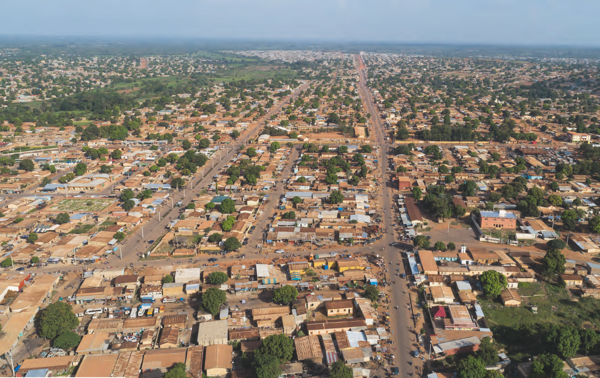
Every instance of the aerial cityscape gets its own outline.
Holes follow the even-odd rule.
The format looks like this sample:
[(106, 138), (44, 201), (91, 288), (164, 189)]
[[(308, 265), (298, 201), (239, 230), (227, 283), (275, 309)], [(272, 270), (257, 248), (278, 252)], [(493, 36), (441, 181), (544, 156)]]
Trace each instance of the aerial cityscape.
[[(206, 24), (181, 28), (191, 18), (186, 12), (177, 21), (166, 2), (164, 31), (156, 24), (156, 37), (138, 20), (123, 26), (122, 19), (98, 9), (115, 28), (103, 33), (95, 14), (84, 24), (47, 23), (54, 13), (46, 2), (32, 0), (30, 31), (9, 16), (0, 34), (0, 375), (13, 377), (246, 378), (376, 378), (411, 377), (444, 378), (600, 378), (600, 49), (595, 46), (595, 26), (585, 30), (558, 1), (539, 13), (563, 18), (569, 33), (530, 33), (521, 26), (502, 35), (486, 30), (469, 34), (457, 10), (410, 3), (416, 12), (431, 12), (432, 23), (444, 12), (456, 17), (456, 28), (445, 33), (416, 26), (412, 19), (401, 26), (386, 26), (397, 4), (390, 5), (378, 24), (364, 3), (351, 10), (352, 1), (323, 5), (324, 15), (342, 12), (331, 21), (337, 32), (317, 20), (306, 20), (303, 31), (290, 31), (307, 11), (298, 9), (287, 30), (277, 18), (271, 31), (264, 22), (293, 6), (285, 2), (263, 14), (236, 0), (229, 30), (217, 38), (208, 31), (224, 11), (219, 4), (190, 3), (190, 13), (202, 4)], [(356, 17), (365, 11), (365, 37), (359, 37), (341, 17)], [(155, 22), (161, 10), (153, 0), (144, 11), (149, 23)], [(574, 10), (586, 21), (600, 6)], [(494, 1), (488, 10), (491, 24), (501, 21)], [(25, 5), (10, 2), (4, 11), (15, 16)], [(84, 6), (66, 11), (75, 16), (92, 10)], [(237, 23), (245, 12), (258, 23)], [(132, 4), (123, 4), (122, 15), (132, 15)], [(101, 0), (98, 7), (114, 7), (113, 2)], [(257, 7), (276, 5), (258, 0)], [(458, 11), (469, 1), (459, 0)]]

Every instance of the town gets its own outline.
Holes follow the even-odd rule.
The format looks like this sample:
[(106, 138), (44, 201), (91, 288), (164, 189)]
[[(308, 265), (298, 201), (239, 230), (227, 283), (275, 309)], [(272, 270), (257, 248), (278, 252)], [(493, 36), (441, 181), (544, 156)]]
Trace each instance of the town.
[(30, 377), (54, 376), (171, 378), (198, 377), (266, 378), (287, 377), (379, 378), (397, 375), (404, 377), (594, 377), (600, 375), (600, 259), (600, 162), (598, 61), (571, 59), (444, 57), (376, 52), (247, 49), (191, 54), (147, 54), (141, 57), (99, 54), (22, 56), (19, 49), (0, 50), (0, 249), (0, 352), (3, 375)]

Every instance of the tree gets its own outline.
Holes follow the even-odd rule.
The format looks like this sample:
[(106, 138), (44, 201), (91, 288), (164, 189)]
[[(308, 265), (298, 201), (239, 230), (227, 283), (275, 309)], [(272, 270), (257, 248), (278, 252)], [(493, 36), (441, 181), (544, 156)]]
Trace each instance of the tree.
[(294, 347), (294, 341), (284, 334), (276, 334), (269, 336), (263, 340), (261, 345), (256, 352), (261, 355), (270, 355), (275, 357), (281, 362), (286, 362), (291, 360), (293, 356), (295, 348)]
[(420, 199), (421, 199), (422, 194), (422, 190), (418, 187), (413, 187), (412, 190), (412, 192), (414, 199), (418, 201)]
[(189, 209), (193, 209), (191, 210), (195, 209), (195, 203), (192, 202), (188, 203), (188, 204), (186, 208)]
[(563, 373), (564, 362), (556, 355), (552, 354), (543, 354), (538, 356), (538, 358), (534, 360), (531, 366), (532, 377), (554, 377), (552, 378), (564, 377), (559, 373)]
[(228, 281), (228, 275), (222, 272), (216, 271), (211, 273), (210, 273), (208, 277), (208, 282), (213, 285), (220, 285)]
[(435, 250), (444, 251), (446, 250), (446, 246), (443, 242), (439, 241), (435, 243), (434, 248)]
[(59, 336), (53, 340), (52, 346), (57, 348), (68, 349), (73, 348), (79, 345), (81, 338), (78, 334), (72, 331), (66, 331)]
[(300, 197), (296, 196), (294, 196), (292, 200), (293, 204), (296, 205), (302, 203), (302, 199)]
[(554, 239), (547, 242), (547, 245), (549, 249), (555, 249), (560, 250), (566, 248), (566, 243), (561, 239)]
[(214, 233), (209, 236), (208, 241), (212, 243), (219, 243), (222, 239), (222, 235), (218, 233)]
[(62, 334), (73, 329), (78, 326), (79, 322), (78, 318), (72, 310), (72, 305), (60, 301), (50, 304), (47, 308), (43, 310), (39, 319), (38, 328), (39, 333), (42, 337), (53, 340)]
[(5, 259), (0, 263), (0, 266), (4, 268), (11, 267), (13, 264), (13, 262), (11, 258), (10, 257)]
[(563, 200), (561, 196), (554, 194), (553, 194), (548, 197), (548, 202), (555, 206), (562, 206), (563, 204)]
[(545, 276), (552, 277), (565, 273), (565, 268), (566, 260), (565, 256), (559, 250), (555, 249), (549, 249), (546, 253), (543, 259), (542, 272)]
[(75, 167), (74, 172), (76, 176), (81, 176), (87, 172), (87, 164), (83, 163), (78, 163)]
[(497, 349), (489, 337), (484, 337), (481, 341), (477, 355), (484, 363), (487, 366), (496, 364), (498, 360), (498, 353)]
[(280, 144), (277, 142), (272, 142), (270, 146), (270, 151), (274, 153), (276, 151), (280, 148)]
[(486, 376), (485, 363), (481, 359), (470, 356), (458, 362), (457, 371), (457, 378), (481, 378)]
[(282, 219), (296, 219), (296, 213), (293, 211), (289, 211), (291, 212), (287, 212), (282, 215)]
[(470, 196), (474, 196), (478, 188), (475, 182), (471, 180), (467, 180), (460, 186), (459, 190), (463, 192), (464, 195), (468, 197)]
[(228, 198), (227, 198), (222, 201), (220, 206), (219, 209), (222, 214), (230, 214), (235, 212), (236, 211), (235, 207), (235, 203), (232, 199)]
[(593, 350), (600, 341), (596, 331), (591, 328), (588, 328), (584, 330), (580, 330), (581, 349), (585, 354), (587, 356), (589, 352)]
[(31, 243), (31, 244), (35, 243), (38, 239), (38, 237), (37, 233), (33, 232), (28, 235), (27, 242)]
[(274, 290), (273, 301), (286, 305), (297, 299), (298, 294), (297, 289), (293, 286), (285, 285), (280, 288)]
[(115, 239), (119, 242), (123, 241), (125, 238), (125, 234), (122, 232), (118, 232), (114, 234), (113, 237)]
[(202, 297), (202, 306), (205, 310), (209, 312), (214, 316), (219, 313), (221, 304), (225, 303), (227, 298), (225, 292), (217, 288), (213, 287), (206, 290)]
[(362, 145), (361, 148), (361, 152), (364, 153), (371, 153), (372, 151), (372, 147), (369, 145)]
[(135, 207), (135, 202), (132, 200), (130, 199), (123, 202), (122, 207), (124, 210), (128, 212), (129, 211), (134, 207)]
[(348, 147), (344, 145), (338, 148), (338, 153), (340, 154), (344, 154), (348, 153)]
[(377, 301), (379, 297), (379, 291), (376, 286), (372, 285), (368, 285), (365, 290), (364, 293), (364, 297), (371, 300), (373, 302)]
[(182, 148), (185, 150), (189, 150), (191, 147), (192, 146), (190, 141), (188, 140), (184, 140), (182, 143)]
[(281, 371), (279, 367), (281, 361), (276, 357), (269, 354), (265, 354), (255, 353), (254, 360), (252, 365), (255, 369), (255, 372), (258, 378), (277, 378), (281, 375)]
[(348, 366), (341, 360), (338, 360), (332, 364), (330, 368), (330, 377), (333, 378), (352, 378), (353, 376), (353, 369)]
[(447, 249), (451, 251), (455, 250), (456, 248), (456, 246), (454, 242), (449, 242), (447, 245)]
[(58, 224), (62, 224), (69, 223), (71, 220), (71, 218), (68, 213), (60, 213), (54, 219), (54, 223)]
[(111, 152), (111, 158), (115, 160), (116, 160), (120, 159), (122, 155), (122, 151), (120, 149), (116, 149)]
[(22, 170), (29, 171), (33, 171), (35, 167), (34, 162), (30, 159), (24, 159), (20, 161), (19, 165), (19, 169)]
[(235, 237), (229, 237), (224, 243), (224, 247), (229, 251), (235, 251), (242, 247), (242, 245), (239, 240)]
[(39, 261), (39, 257), (35, 256), (32, 257), (30, 262), (33, 264), (38, 264), (40, 260)]
[(239, 131), (235, 130), (233, 130), (230, 134), (230, 135), (235, 141), (240, 135)]
[(588, 223), (589, 231), (593, 232), (594, 233), (600, 233), (600, 216), (595, 216), (590, 219)]
[(502, 274), (495, 271), (489, 270), (491, 271), (486, 271), (480, 276), (480, 280), (485, 295), (489, 298), (495, 298), (499, 296), (501, 292), (505, 289), (507, 285), (507, 281), (506, 277)]
[(174, 282), (174, 279), (172, 275), (168, 274), (163, 277), (163, 281), (162, 279), (163, 284), (172, 283)]
[(208, 211), (210, 211), (214, 209), (216, 205), (212, 202), (207, 202), (209, 203), (205, 204), (205, 209)]
[(578, 352), (581, 343), (580, 336), (576, 328), (570, 327), (561, 327), (559, 332), (558, 345), (556, 345), (557, 350), (560, 355), (564, 358), (569, 358), (574, 356)]
[(330, 203), (333, 204), (338, 204), (343, 203), (344, 199), (344, 197), (342, 193), (338, 190), (333, 190), (330, 195), (329, 200)]
[(187, 367), (185, 363), (179, 362), (178, 362), (168, 371), (164, 374), (164, 378), (187, 378), (188, 376), (186, 372)]
[(417, 235), (413, 240), (413, 245), (417, 247), (422, 249), (426, 249), (430, 247), (430, 243), (429, 239), (426, 236), (422, 235)]
[(563, 227), (568, 230), (574, 230), (577, 226), (578, 220), (579, 222), (579, 217), (578, 213), (574, 210), (566, 210), (562, 213), (561, 218), (563, 223)]
[(184, 179), (180, 177), (174, 177), (171, 181), (170, 186), (173, 188), (178, 189), (184, 187), (186, 183)]
[(255, 149), (256, 148), (250, 147), (246, 150), (246, 155), (251, 158), (257, 156), (257, 153)]

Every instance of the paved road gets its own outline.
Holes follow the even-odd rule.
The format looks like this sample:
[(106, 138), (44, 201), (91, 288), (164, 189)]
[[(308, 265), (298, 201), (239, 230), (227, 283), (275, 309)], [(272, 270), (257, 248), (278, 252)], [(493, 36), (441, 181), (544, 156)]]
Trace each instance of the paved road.
[[(390, 308), (392, 323), (392, 339), (395, 345), (395, 366), (399, 367), (401, 376), (413, 376), (414, 367), (410, 364), (415, 359), (410, 356), (410, 352), (415, 349), (414, 340), (415, 334), (408, 329), (412, 322), (407, 306), (409, 302), (406, 280), (395, 277), (396, 268), (403, 272), (403, 260), (399, 249), (388, 247), (382, 252), (388, 264), (389, 274), (394, 282), (391, 297), (391, 304)], [(360, 69), (362, 63), (360, 55), (356, 55), (355, 61), (360, 78), (359, 87), (367, 109), (370, 114), (376, 140), (380, 147), (381, 155), (382, 185), (380, 186), (381, 204), (385, 212), (383, 217), (384, 237), (379, 245), (385, 246), (397, 241), (395, 237), (392, 218), (393, 214), (391, 185), (389, 173), (387, 173), (388, 165), (388, 158), (387, 153), (389, 146), (385, 141), (384, 130), (378, 111), (374, 105), (371, 93), (367, 86), (365, 74)], [(393, 308), (398, 305), (398, 309)]]

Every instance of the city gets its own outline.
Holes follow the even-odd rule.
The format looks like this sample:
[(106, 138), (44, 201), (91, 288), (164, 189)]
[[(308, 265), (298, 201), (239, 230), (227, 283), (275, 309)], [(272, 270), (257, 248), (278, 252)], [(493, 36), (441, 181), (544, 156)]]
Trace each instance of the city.
[(600, 95), (598, 50), (586, 49), (482, 47), (340, 43), (260, 42), (199, 44), (149, 43), (6, 41), (0, 38), (0, 373), (5, 376), (38, 377), (50, 376), (171, 378), (204, 377), (259, 378), (510, 377), (555, 378), (600, 376)]

